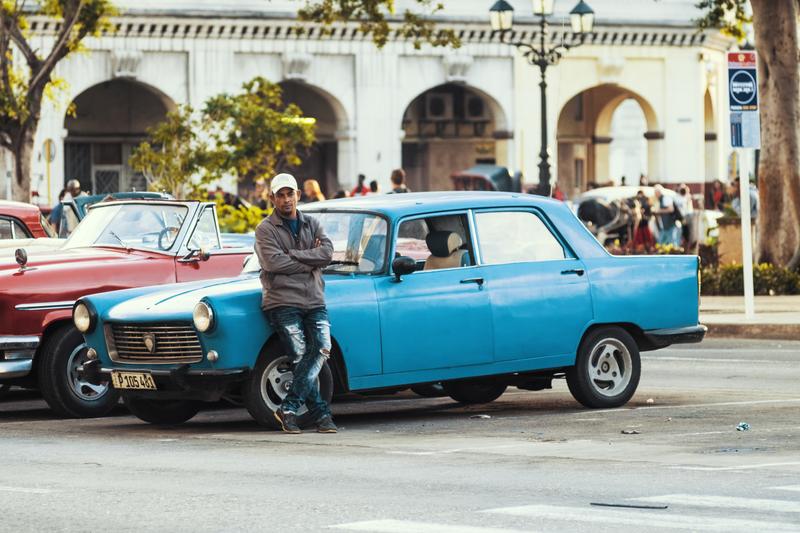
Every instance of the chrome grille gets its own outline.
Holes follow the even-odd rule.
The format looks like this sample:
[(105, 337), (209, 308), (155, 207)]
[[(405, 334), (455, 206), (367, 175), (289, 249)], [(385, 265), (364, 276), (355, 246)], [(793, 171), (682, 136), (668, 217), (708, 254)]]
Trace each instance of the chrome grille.
[[(197, 334), (192, 325), (188, 324), (106, 324), (106, 336), (110, 358), (115, 361), (128, 362), (171, 363), (179, 362), (184, 363), (196, 362), (202, 360), (202, 348)], [(154, 342), (154, 350), (150, 350), (145, 342), (145, 337), (150, 337)]]

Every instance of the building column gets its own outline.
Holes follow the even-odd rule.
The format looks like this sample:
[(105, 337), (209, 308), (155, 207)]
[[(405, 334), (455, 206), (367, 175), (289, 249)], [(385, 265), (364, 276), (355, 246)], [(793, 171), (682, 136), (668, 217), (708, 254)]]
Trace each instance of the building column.
[(346, 189), (348, 184), (353, 180), (357, 174), (356, 166), (357, 164), (357, 157), (356, 150), (357, 146), (355, 130), (349, 129), (336, 132), (335, 136), (337, 143), (337, 180), (340, 187)]
[(593, 181), (597, 184), (610, 181), (610, 144), (613, 139), (609, 137), (594, 136), (592, 141), (594, 150), (593, 168), (594, 166)]
[(664, 178), (663, 155), (664, 145), (664, 133), (656, 131), (649, 131), (644, 134), (644, 138), (647, 140), (648, 156), (648, 174), (647, 178), (650, 183), (656, 183), (662, 181)]

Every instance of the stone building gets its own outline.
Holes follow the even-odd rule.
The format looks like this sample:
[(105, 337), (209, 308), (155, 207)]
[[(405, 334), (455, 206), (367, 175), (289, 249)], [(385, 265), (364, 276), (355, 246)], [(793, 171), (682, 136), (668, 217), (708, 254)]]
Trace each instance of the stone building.
[[(405, 167), (413, 190), (451, 189), (449, 174), (479, 162), (502, 164), (522, 171), (528, 184), (537, 182), (540, 140), (539, 73), (513, 47), (500, 43), (489, 27), (488, 12), (493, 0), (447, 0), (439, 24), (456, 29), (464, 44), (460, 49), (416, 48), (408, 41), (392, 40), (380, 51), (353, 26), (337, 26), (329, 36), (310, 26), (304, 35), (296, 34), (296, 2), (284, 0), (168, 0), (117, 0), (121, 15), (114, 20), (115, 33), (86, 41), (86, 52), (76, 53), (58, 66), (57, 73), (69, 86), (60, 105), (46, 104), (36, 140), (32, 184), (44, 203), (55, 198), (66, 179), (79, 178), (84, 188), (96, 192), (145, 188), (146, 181), (126, 164), (132, 149), (145, 137), (145, 131), (181, 102), (199, 106), (212, 95), (235, 91), (256, 74), (281, 83), (287, 101), (297, 102), (307, 115), (317, 118), (317, 143), (296, 174), (320, 180), (327, 195), (352, 185), (358, 172), (379, 181), (385, 191), (392, 168)], [(588, 183), (620, 179), (611, 169), (630, 168), (635, 160), (652, 181), (702, 183), (726, 174), (728, 150), (724, 52), (732, 43), (714, 33), (698, 33), (691, 20), (698, 16), (693, 0), (590, 0), (597, 17), (594, 35), (548, 70), (549, 151), (560, 188), (569, 194), (585, 189)], [(530, 39), (537, 29), (528, 0), (515, 0), (515, 39)], [(569, 30), (568, 14), (574, 0), (557, 0), (550, 29), (555, 43)], [(34, 19), (33, 28), (44, 46), (52, 34), (52, 22)], [(42, 151), (48, 139), (55, 143), (52, 160)], [(414, 4), (413, 0), (398, 0), (398, 11)], [(76, 116), (66, 114), (67, 102), (75, 103)]]

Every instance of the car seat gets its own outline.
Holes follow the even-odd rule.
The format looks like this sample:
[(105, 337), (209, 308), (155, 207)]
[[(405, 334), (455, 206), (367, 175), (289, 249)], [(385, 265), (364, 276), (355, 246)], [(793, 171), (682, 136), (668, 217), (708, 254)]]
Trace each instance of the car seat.
[(452, 268), (458, 268), (468, 263), (467, 251), (460, 249), (463, 243), (461, 238), (457, 233), (448, 231), (432, 231), (426, 237), (426, 243), (431, 254), (425, 261), (424, 270), (430, 270)]

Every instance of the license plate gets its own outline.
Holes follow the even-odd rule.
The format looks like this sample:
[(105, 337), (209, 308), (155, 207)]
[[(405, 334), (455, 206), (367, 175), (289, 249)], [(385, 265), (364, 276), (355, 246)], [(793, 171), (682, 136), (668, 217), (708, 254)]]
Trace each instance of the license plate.
[(115, 389), (133, 389), (156, 390), (157, 388), (151, 374), (146, 372), (129, 372), (111, 371), (112, 384)]

